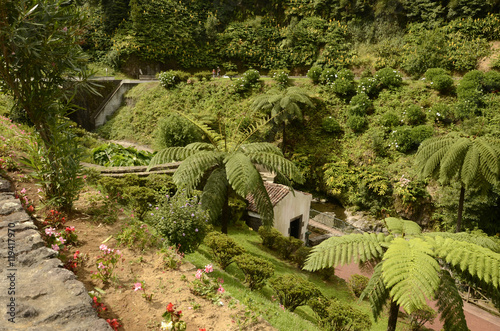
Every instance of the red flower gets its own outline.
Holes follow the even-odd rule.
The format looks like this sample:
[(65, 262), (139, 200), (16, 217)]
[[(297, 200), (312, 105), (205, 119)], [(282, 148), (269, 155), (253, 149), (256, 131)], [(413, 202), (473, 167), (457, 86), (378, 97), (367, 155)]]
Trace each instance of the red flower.
[(166, 308), (167, 312), (172, 313), (174, 312), (174, 305), (171, 303), (169, 303)]
[(199, 331), (206, 331), (206, 328), (199, 328)]

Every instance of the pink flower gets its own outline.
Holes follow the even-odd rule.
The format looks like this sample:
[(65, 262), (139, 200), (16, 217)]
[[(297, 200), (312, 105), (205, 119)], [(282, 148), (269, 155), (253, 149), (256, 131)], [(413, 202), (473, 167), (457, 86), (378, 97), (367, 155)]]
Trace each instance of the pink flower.
[(53, 244), (51, 245), (53, 250), (58, 251), (60, 250), (58, 249), (60, 249), (58, 245)]
[(46, 228), (45, 231), (46, 235), (49, 236), (50, 236), (56, 233), (56, 229), (52, 227), (48, 227), (50, 228)]
[(198, 269), (195, 275), (195, 276), (197, 279), (201, 279), (203, 272), (203, 270), (202, 269)]
[(106, 267), (101, 261), (98, 266), (99, 269), (105, 269)]
[(141, 290), (142, 290), (142, 285), (139, 281), (138, 283), (134, 283), (134, 291)]
[(62, 237), (57, 238), (57, 240), (62, 244), (63, 244), (67, 241)]
[(105, 244), (101, 244), (99, 247), (99, 249), (103, 251), (108, 250), (108, 248)]
[(223, 294), (225, 291), (225, 289), (220, 285), (217, 291), (218, 293)]
[(213, 272), (213, 268), (212, 264), (209, 264), (205, 266), (205, 273), (209, 273)]
[(26, 189), (24, 187), (20, 192), (20, 193), (25, 194), (26, 193)]

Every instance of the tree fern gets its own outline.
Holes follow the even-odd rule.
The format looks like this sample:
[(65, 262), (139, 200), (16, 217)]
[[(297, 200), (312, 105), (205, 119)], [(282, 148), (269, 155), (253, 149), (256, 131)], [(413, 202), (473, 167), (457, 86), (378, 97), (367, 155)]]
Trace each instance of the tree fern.
[(437, 232), (424, 233), (426, 238), (430, 238), (441, 237), (445, 239), (450, 238), (456, 241), (470, 243), (489, 249), (494, 252), (500, 253), (500, 244), (498, 241), (491, 238), (485, 235), (477, 235), (471, 234), (464, 232), (459, 233)]
[(225, 159), (224, 162), (226, 166), (227, 180), (238, 195), (245, 197), (254, 190), (258, 183), (263, 181), (260, 175), (248, 156), (242, 153), (237, 153), (233, 154), (229, 154)]
[(457, 221), (457, 233), (461, 230), (462, 215), (464, 203), (465, 190), (473, 186), (480, 186), (484, 187), (498, 183), (500, 176), (500, 140), (491, 138), (479, 137), (462, 137), (456, 133), (451, 133), (446, 136), (428, 139), (421, 144), (415, 158), (421, 177), (432, 176), (439, 179), (442, 184), (447, 184), (456, 177), (461, 183)]
[(172, 148), (167, 148), (155, 154), (151, 160), (147, 169), (149, 171), (153, 166), (176, 161), (181, 161), (185, 159), (190, 156), (195, 154), (195, 151), (187, 149), (184, 147), (170, 147)]
[(438, 262), (434, 259), (432, 246), (428, 243), (419, 238), (415, 238), (408, 241), (402, 238), (395, 238), (384, 255), (382, 271), (382, 276), (386, 287), (390, 289), (390, 293), (394, 300), (410, 314), (425, 305), (427, 299), (432, 298), (435, 290), (439, 284), (439, 278), (438, 273), (440, 268)]
[(254, 163), (259, 164), (265, 165), (266, 169), (270, 170), (276, 173), (279, 173), (289, 179), (294, 181), (298, 183), (303, 183), (304, 180), (302, 175), (296, 167), (294, 163), (276, 154), (272, 153), (259, 152), (257, 153), (249, 153), (248, 156)]
[(207, 180), (203, 189), (203, 193), (201, 197), (201, 202), (202, 208), (208, 212), (211, 219), (216, 220), (220, 215), (223, 207), (228, 197), (228, 188), (229, 184), (226, 177), (225, 169), (221, 167), (214, 170), (210, 175)]

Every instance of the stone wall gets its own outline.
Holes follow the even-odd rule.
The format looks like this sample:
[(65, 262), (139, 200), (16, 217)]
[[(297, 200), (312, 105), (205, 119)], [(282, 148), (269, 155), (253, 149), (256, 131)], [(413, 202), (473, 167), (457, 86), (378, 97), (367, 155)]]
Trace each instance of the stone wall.
[(84, 286), (71, 271), (64, 269), (54, 250), (47, 248), (37, 228), (32, 221), (12, 192), (10, 182), (0, 177), (0, 331), (22, 330), (27, 331), (51, 331), (56, 330), (79, 331), (89, 331), (112, 330), (106, 321), (98, 317), (91, 304), (91, 300)]

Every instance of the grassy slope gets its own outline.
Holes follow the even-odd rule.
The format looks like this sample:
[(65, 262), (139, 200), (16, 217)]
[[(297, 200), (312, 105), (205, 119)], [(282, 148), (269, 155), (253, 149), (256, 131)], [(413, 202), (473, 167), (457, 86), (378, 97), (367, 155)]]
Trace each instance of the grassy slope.
[[(278, 302), (272, 300), (273, 290), (267, 285), (259, 291), (250, 291), (241, 283), (244, 279), (244, 275), (236, 265), (232, 264), (225, 271), (217, 270), (211, 275), (216, 278), (221, 276), (224, 280), (224, 287), (229, 294), (261, 315), (279, 330), (321, 330), (314, 323), (316, 319), (311, 309), (307, 306), (302, 306), (296, 309), (294, 314), (279, 308)], [(364, 311), (371, 316), (371, 312), (368, 302), (362, 302), (359, 306), (344, 282), (340, 280), (336, 282), (326, 282), (316, 275), (306, 272), (299, 271), (295, 266), (281, 260), (268, 250), (262, 247), (261, 239), (257, 233), (250, 230), (233, 228), (229, 230), (229, 235), (245, 248), (247, 252), (270, 261), (275, 266), (275, 275), (281, 275), (291, 273), (297, 273), (318, 286), (323, 294), (328, 297), (334, 297), (347, 302)], [(210, 258), (211, 254), (206, 246), (201, 245), (195, 253), (187, 255), (186, 259), (199, 268), (203, 268), (207, 264), (213, 262)], [(387, 317), (385, 317), (373, 322), (372, 330), (385, 330), (387, 326)]]

